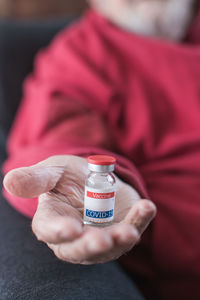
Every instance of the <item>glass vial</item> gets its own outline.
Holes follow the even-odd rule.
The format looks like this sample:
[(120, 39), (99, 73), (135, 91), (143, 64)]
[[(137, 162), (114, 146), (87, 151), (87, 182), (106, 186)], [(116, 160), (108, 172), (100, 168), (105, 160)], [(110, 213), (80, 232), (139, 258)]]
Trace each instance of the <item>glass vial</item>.
[(116, 160), (114, 157), (102, 155), (96, 155), (88, 157), (88, 164), (89, 174), (86, 180), (85, 188), (84, 209), (84, 223), (89, 225), (98, 226), (103, 226), (110, 225), (114, 218), (115, 195), (116, 193), (116, 181), (113, 173)]

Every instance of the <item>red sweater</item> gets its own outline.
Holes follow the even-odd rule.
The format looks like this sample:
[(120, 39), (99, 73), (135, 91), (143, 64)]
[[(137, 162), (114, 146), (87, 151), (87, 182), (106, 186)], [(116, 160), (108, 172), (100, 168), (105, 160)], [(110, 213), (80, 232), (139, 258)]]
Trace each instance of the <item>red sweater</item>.
[[(60, 33), (46, 50), (41, 51), (36, 60), (34, 73), (26, 80), (24, 87), (24, 98), (10, 136), (8, 145), (9, 157), (4, 166), (5, 172), (17, 167), (27, 166), (55, 154), (65, 154), (86, 155), (96, 153), (115, 153), (118, 158), (118, 173), (141, 193), (142, 197), (150, 197), (157, 204), (158, 214), (153, 223), (144, 234), (142, 242), (127, 256), (120, 259), (133, 276), (137, 277), (138, 282), (148, 299), (187, 299), (195, 300), (200, 299), (200, 241), (199, 237), (200, 229), (200, 28), (199, 30), (200, 18), (198, 18), (188, 38), (190, 43), (178, 44), (144, 37), (121, 30), (96, 13), (91, 11), (78, 23)], [(33, 216), (37, 205), (37, 200), (21, 199), (6, 195), (13, 206), (26, 215)]]

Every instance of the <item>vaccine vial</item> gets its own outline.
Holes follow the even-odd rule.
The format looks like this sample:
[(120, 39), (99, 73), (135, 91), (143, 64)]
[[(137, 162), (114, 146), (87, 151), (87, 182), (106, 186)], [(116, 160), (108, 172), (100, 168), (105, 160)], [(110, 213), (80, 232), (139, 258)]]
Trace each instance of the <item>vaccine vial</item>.
[(84, 223), (89, 225), (98, 226), (104, 226), (109, 225), (113, 222), (114, 216), (115, 197), (116, 191), (116, 181), (113, 173), (115, 165), (116, 160), (113, 156), (99, 155), (96, 155), (88, 157), (88, 164), (89, 174), (86, 180), (85, 188), (84, 209)]

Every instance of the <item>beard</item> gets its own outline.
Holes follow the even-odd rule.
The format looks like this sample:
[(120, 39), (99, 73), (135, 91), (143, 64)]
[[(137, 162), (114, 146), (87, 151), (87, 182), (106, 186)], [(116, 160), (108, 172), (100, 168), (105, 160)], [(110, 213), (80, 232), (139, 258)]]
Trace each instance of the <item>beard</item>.
[(129, 31), (148, 36), (152, 36), (176, 41), (183, 39), (190, 24), (192, 20), (194, 14), (193, 10), (196, 0), (167, 0), (163, 1), (157, 0), (142, 1), (144, 0), (137, 1), (133, 0), (126, 3), (121, 0), (121, 7), (116, 5), (118, 1), (114, 0), (109, 0), (106, 5), (106, 1), (101, 0), (101, 4), (105, 3), (105, 5), (101, 5), (100, 10), (112, 21), (121, 27)]

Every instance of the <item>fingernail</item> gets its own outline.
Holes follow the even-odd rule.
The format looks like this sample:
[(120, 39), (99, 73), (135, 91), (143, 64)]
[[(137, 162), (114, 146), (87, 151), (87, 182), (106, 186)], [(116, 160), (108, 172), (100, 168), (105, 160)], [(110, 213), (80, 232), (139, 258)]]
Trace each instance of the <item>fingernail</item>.
[(138, 232), (132, 225), (130, 229), (129, 228), (129, 233), (132, 238), (133, 238), (138, 236)]
[(61, 222), (60, 220), (56, 223), (54, 223), (54, 228), (57, 232), (58, 235), (60, 239), (69, 239), (74, 238), (74, 234), (76, 236), (81, 234), (83, 230), (82, 225), (76, 221), (72, 220), (66, 222), (66, 220), (62, 220)]
[(100, 247), (99, 248), (99, 243), (95, 240), (90, 240), (88, 243), (87, 247), (89, 251), (94, 252), (98, 251)]
[(82, 224), (81, 224), (77, 222), (74, 227), (74, 231), (75, 230), (77, 234), (81, 234), (83, 230), (83, 228)]
[(105, 235), (99, 239), (95, 239), (89, 240), (88, 245), (88, 250), (94, 252), (105, 251), (111, 247), (112, 247), (113, 243), (111, 237), (106, 235)]
[(156, 212), (156, 208), (154, 204), (153, 203), (149, 201), (150, 202), (141, 203), (138, 208), (138, 213), (134, 221), (134, 224), (137, 229), (141, 235), (144, 232), (152, 220), (155, 216)]

